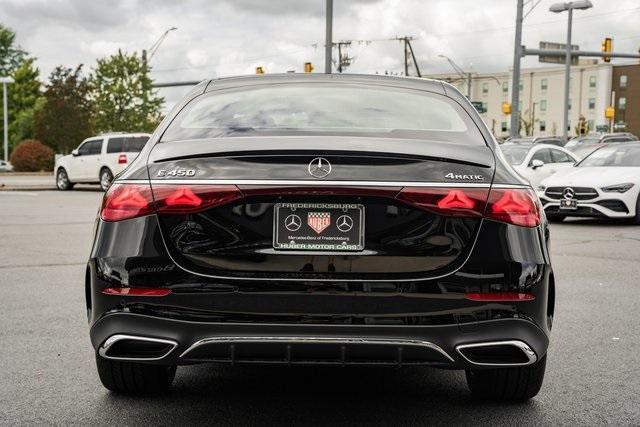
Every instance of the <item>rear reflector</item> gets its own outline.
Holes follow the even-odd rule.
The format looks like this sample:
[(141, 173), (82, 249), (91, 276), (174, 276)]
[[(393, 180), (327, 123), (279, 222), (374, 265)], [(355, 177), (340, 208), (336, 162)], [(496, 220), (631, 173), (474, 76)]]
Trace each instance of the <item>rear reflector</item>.
[(118, 158), (118, 164), (126, 164), (127, 162), (127, 158), (126, 154), (120, 154)]
[(162, 288), (141, 288), (119, 287), (110, 287), (102, 290), (102, 293), (106, 295), (127, 296), (141, 296), (160, 297), (169, 295), (172, 291), (170, 289)]
[(487, 292), (485, 293), (466, 293), (465, 298), (472, 301), (499, 302), (509, 302), (530, 301), (535, 299), (534, 295), (530, 293), (508, 292)]

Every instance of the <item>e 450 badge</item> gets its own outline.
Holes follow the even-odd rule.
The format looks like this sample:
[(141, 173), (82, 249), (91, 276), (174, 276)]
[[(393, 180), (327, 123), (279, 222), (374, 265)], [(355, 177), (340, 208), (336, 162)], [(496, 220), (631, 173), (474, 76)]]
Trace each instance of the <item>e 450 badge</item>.
[(162, 169), (157, 172), (157, 177), (192, 177), (196, 175), (196, 170), (192, 169), (176, 168), (175, 169), (169, 170)]

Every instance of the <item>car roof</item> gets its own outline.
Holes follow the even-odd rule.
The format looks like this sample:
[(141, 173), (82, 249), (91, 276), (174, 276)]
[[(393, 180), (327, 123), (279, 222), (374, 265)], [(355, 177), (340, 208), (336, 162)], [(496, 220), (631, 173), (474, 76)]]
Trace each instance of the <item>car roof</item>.
[[(425, 78), (369, 74), (351, 74), (337, 73), (333, 74), (317, 73), (275, 73), (273, 74), (249, 75), (226, 77), (209, 80), (206, 86), (205, 92), (227, 87), (247, 86), (261, 84), (292, 83), (317, 82), (357, 83), (391, 85), (396, 85), (400, 87), (421, 89), (447, 95), (446, 88), (455, 88), (445, 82), (437, 80)], [(457, 88), (453, 90), (457, 93)]]

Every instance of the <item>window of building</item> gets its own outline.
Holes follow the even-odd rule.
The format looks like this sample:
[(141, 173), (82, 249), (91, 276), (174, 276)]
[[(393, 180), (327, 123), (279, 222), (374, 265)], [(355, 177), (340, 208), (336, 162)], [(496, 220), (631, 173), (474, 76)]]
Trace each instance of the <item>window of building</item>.
[(595, 98), (589, 98), (588, 103), (588, 109), (593, 110), (595, 109)]
[(482, 86), (482, 93), (484, 94), (488, 94), (488, 91), (489, 87), (488, 83), (483, 83)]
[(519, 83), (519, 91), (522, 91), (523, 89), (523, 83), (521, 80)]
[(545, 79), (541, 79), (541, 85), (540, 87), (542, 91), (547, 90), (548, 86), (548, 81), (545, 77)]
[(484, 113), (487, 113), (488, 111), (488, 103), (486, 102), (482, 102), (483, 109)]
[(542, 132), (546, 131), (546, 122), (543, 120), (542, 119), (539, 123), (539, 130)]
[(508, 82), (506, 81), (502, 83), (502, 92), (504, 93), (508, 93)]
[(620, 97), (618, 101), (618, 109), (623, 110), (626, 108), (626, 97)]
[(540, 111), (546, 111), (547, 109), (547, 101), (545, 100), (540, 100)]
[(508, 128), (507, 130), (507, 123), (508, 122), (504, 121), (502, 122), (501, 123), (501, 131), (503, 132), (507, 132)]
[(592, 88), (596, 88), (597, 82), (597, 77), (595, 76), (590, 76), (589, 81), (589, 87)]
[(594, 120), (588, 120), (587, 124), (588, 126), (588, 131), (593, 131), (595, 126)]
[(628, 78), (627, 75), (620, 75), (619, 82), (619, 86), (622, 88), (626, 87), (628, 82)]

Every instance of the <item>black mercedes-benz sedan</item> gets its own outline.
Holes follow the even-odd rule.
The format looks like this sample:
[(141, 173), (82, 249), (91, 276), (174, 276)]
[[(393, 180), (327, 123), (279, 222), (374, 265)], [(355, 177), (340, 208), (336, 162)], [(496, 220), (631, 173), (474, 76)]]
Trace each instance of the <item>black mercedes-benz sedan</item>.
[(239, 364), (411, 366), (418, 365), (465, 370), (470, 392), (480, 397), (520, 401), (537, 395), (542, 383), (554, 310), (554, 275), (549, 261), (547, 223), (534, 190), (513, 171), (501, 155), (490, 132), (467, 99), (447, 83), (423, 79), (355, 75), (291, 74), (230, 78), (201, 82), (163, 121), (135, 161), (117, 177), (106, 194), (96, 222), (95, 239), (86, 271), (86, 303), (99, 376), (106, 389), (127, 393), (161, 392), (171, 385), (177, 366), (209, 362)]

